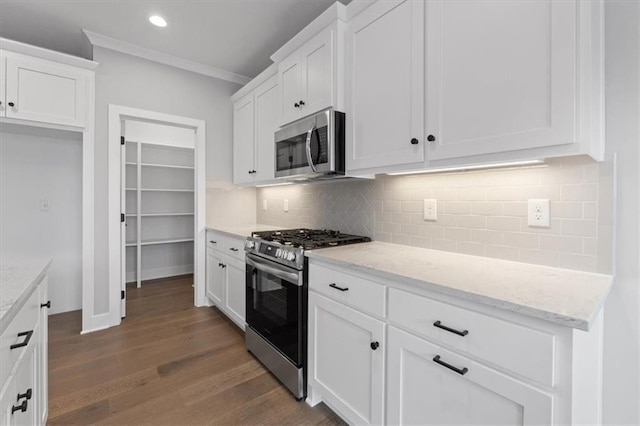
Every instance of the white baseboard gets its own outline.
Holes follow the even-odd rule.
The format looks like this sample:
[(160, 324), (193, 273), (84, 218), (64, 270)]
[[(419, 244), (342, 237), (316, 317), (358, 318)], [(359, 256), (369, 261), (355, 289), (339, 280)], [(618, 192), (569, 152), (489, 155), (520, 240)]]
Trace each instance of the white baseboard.
[[(142, 270), (142, 279), (143, 281), (152, 279), (163, 278), (182, 275), (189, 274), (194, 272), (194, 267), (193, 263), (188, 265), (173, 266), (169, 267), (152, 269)], [(126, 280), (128, 283), (136, 281), (136, 277), (135, 272), (130, 272), (128, 271), (126, 275)]]
[(89, 326), (81, 331), (81, 334), (85, 334), (109, 328), (119, 324), (114, 324), (112, 321), (112, 316), (108, 313), (102, 313), (104, 314), (95, 315), (90, 318), (90, 322)]

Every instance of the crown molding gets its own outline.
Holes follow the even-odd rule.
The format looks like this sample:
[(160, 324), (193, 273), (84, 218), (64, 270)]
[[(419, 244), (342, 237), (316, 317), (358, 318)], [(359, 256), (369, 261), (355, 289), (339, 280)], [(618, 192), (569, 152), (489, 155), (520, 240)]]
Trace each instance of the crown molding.
[(96, 62), (92, 61), (86, 59), (71, 55), (35, 46), (20, 42), (4, 38), (0, 38), (0, 49), (14, 52), (49, 60), (89, 70), (94, 70), (100, 65)]
[(83, 29), (82, 31), (92, 45), (116, 51), (185, 70), (215, 78), (239, 84), (244, 85), (252, 79), (245, 76), (206, 65), (140, 46), (120, 40), (109, 37)]

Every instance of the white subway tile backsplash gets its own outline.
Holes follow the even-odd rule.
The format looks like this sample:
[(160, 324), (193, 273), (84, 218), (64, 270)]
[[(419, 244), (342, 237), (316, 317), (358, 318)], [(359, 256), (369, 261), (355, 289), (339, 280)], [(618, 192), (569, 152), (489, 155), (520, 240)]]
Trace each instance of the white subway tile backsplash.
[(535, 234), (522, 233), (516, 232), (503, 232), (502, 237), (503, 244), (513, 247), (522, 248), (526, 248), (535, 249), (539, 248), (540, 244), (540, 236)]
[(475, 215), (499, 216), (503, 216), (503, 203), (497, 202), (474, 201), (472, 205), (472, 213)]
[[(341, 181), (337, 183), (257, 189), (257, 200), (268, 199), (269, 211), (257, 210), (258, 222), (288, 227), (302, 226), (328, 228), (371, 236), (376, 240), (517, 261), (607, 273), (612, 270), (614, 176), (612, 160), (598, 164), (585, 156), (547, 160), (543, 166), (407, 176), (378, 175), (375, 180), (357, 181)], [(550, 198), (550, 228), (529, 228), (527, 218), (527, 199)], [(438, 217), (436, 221), (424, 221), (423, 216), (423, 199), (437, 199)], [(289, 199), (289, 213), (282, 213), (282, 201)]]

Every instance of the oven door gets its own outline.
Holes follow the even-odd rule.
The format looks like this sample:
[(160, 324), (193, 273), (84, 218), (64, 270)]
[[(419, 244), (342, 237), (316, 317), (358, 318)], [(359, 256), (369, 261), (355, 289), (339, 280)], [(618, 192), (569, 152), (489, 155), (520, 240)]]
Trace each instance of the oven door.
[(246, 320), (248, 325), (289, 359), (295, 366), (302, 366), (303, 360), (303, 347), (304, 317), (305, 313), (302, 272), (276, 263), (251, 254), (246, 254)]
[(275, 177), (310, 176), (324, 174), (335, 170), (333, 138), (331, 118), (332, 110), (326, 110), (321, 113), (299, 121), (283, 128), (275, 134)]

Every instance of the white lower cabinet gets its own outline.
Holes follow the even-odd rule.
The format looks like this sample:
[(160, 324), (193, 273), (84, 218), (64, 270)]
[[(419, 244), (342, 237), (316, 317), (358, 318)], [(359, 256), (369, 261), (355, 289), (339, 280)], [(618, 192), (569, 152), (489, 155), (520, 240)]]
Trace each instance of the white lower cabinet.
[(222, 255), (209, 247), (207, 250), (206, 277), (206, 293), (208, 298), (218, 307), (222, 306), (223, 302), (224, 284), (225, 273), (222, 266), (223, 264), (221, 259)]
[(245, 326), (246, 311), (245, 262), (239, 259), (244, 259), (243, 242), (240, 238), (234, 238), (210, 231), (207, 235), (206, 291), (206, 295), (217, 308), (244, 330)]
[(425, 340), (390, 326), (388, 334), (388, 403), (387, 424), (402, 424), (529, 425), (552, 424), (553, 400), (552, 396), (462, 356), (457, 355)]
[(379, 424), (383, 422), (384, 408), (384, 372), (386, 344), (384, 332), (385, 323), (318, 294), (312, 291), (309, 295), (309, 362), (308, 383), (313, 393), (352, 423), (363, 424)]
[(416, 285), (403, 284), (400, 279), (386, 279), (347, 267), (335, 265), (312, 257), (309, 261), (308, 386), (308, 404), (313, 405), (323, 401), (350, 424), (429, 425), (455, 424), (510, 425), (576, 425), (601, 423), (602, 314), (594, 320), (589, 332), (433, 292)]
[(0, 361), (2, 376), (0, 382), (0, 425), (22, 425), (29, 426), (46, 424), (48, 401), (48, 353), (47, 349), (48, 335), (48, 317), (47, 304), (43, 300), (48, 297), (47, 284), (47, 277), (45, 276), (10, 323), (0, 336)]

